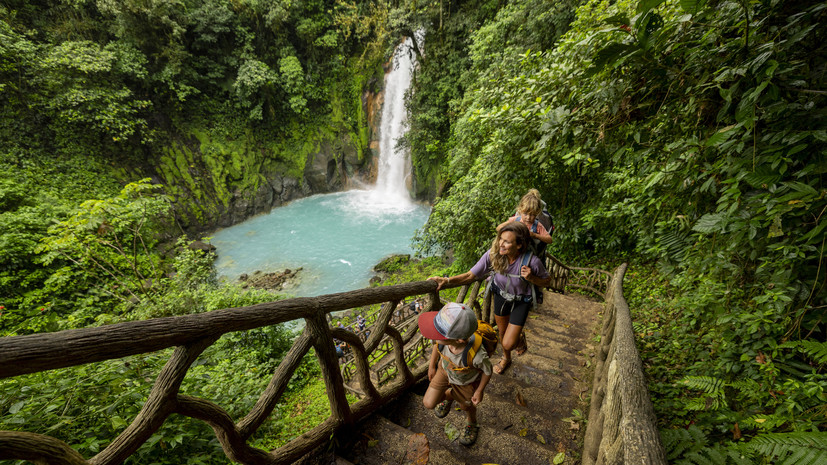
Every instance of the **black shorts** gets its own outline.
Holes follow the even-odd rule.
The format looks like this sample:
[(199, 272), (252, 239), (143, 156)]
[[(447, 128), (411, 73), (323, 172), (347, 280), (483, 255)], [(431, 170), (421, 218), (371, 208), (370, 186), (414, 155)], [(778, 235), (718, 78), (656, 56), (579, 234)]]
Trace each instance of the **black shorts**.
[(516, 301), (508, 301), (506, 300), (496, 292), (492, 292), (492, 304), (494, 308), (494, 312), (496, 316), (510, 316), (509, 320), (509, 324), (521, 326), (525, 326), (529, 312), (532, 306), (532, 302)]

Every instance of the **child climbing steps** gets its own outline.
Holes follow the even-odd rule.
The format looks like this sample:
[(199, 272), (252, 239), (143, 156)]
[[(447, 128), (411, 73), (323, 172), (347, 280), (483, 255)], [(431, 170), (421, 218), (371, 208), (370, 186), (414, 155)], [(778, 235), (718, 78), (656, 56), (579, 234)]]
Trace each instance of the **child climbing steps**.
[[(467, 421), (459, 442), (468, 447), (475, 443), (479, 429), (477, 422), (477, 405), (482, 402), (485, 388), (492, 374), (492, 367), (485, 345), (480, 341), (474, 341), (478, 327), (478, 321), (473, 311), (462, 303), (448, 303), (438, 312), (427, 312), (420, 315), (418, 321), (419, 327), (423, 337), (437, 341), (430, 356), (428, 374), (430, 384), (423, 398), (423, 403), (426, 408), (433, 409), (437, 418), (443, 418), (448, 415), (454, 401), (466, 413)], [(472, 349), (474, 353), (469, 357)]]

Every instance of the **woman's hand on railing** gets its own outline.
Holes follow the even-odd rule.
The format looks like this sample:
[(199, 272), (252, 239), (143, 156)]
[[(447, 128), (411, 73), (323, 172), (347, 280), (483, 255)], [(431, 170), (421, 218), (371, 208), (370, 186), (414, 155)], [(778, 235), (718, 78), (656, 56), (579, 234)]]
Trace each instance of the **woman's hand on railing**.
[(437, 276), (433, 276), (435, 277), (431, 277), (427, 278), (427, 280), (436, 282), (437, 284), (437, 290), (439, 290), (443, 288), (449, 282), (449, 278), (445, 277)]
[(436, 276), (427, 278), (429, 281), (433, 281), (437, 283), (437, 290), (443, 289), (447, 286), (460, 286), (468, 284), (476, 280), (477, 279), (475, 275), (469, 271), (468, 272), (450, 277), (444, 277)]

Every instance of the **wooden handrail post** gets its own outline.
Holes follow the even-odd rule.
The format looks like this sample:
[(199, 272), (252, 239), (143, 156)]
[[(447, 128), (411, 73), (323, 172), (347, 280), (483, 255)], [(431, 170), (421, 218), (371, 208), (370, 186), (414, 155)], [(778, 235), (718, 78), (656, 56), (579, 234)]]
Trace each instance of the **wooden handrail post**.
[(294, 341), (293, 345), (277, 368), (267, 387), (249, 414), (237, 423), (236, 427), (241, 435), (245, 440), (250, 437), (272, 412), (280, 398), (286, 389), (292, 375), (298, 367), (311, 345), (311, 339), (309, 331), (306, 327), (302, 334)]
[(188, 370), (202, 352), (216, 341), (219, 337), (214, 336), (205, 338), (189, 345), (177, 347), (173, 355), (162, 369), (153, 386), (146, 402), (139, 413), (129, 426), (104, 449), (89, 461), (92, 465), (105, 464), (120, 464), (140, 447), (164, 422), (167, 417), (175, 408), (181, 383), (186, 375)]
[[(604, 294), (606, 307), (592, 385), (592, 398), (583, 449), (583, 465), (593, 465), (604, 463), (632, 463), (644, 465), (666, 465), (664, 449), (660, 439), (649, 392), (644, 377), (642, 363), (634, 341), (634, 331), (628, 305), (623, 295), (623, 279), (628, 265), (623, 263), (605, 283), (606, 288)], [(592, 292), (597, 292), (593, 286), (604, 283), (601, 276), (605, 276), (605, 272), (592, 272), (588, 286)]]
[(317, 312), (314, 316), (306, 319), (306, 327), (310, 334), (322, 372), (333, 418), (336, 422), (352, 423), (352, 415), (347, 401), (343, 378), (338, 363), (338, 358), (333, 343), (333, 339), (328, 325), (323, 313)]

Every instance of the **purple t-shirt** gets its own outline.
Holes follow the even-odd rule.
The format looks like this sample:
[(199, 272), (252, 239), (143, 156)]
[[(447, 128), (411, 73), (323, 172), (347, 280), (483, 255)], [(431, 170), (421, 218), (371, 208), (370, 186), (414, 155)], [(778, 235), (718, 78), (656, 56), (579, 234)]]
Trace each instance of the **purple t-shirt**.
[[(531, 290), (528, 282), (516, 277), (508, 277), (502, 274), (495, 273), (493, 279), (495, 284), (502, 290), (512, 294), (523, 295), (531, 295)], [(489, 272), (493, 270), (489, 255), (491, 250), (485, 252), (476, 264), (471, 268), (470, 272), (479, 278), (484, 276)], [(531, 269), (533, 275), (543, 279), (549, 277), (548, 273), (543, 264), (536, 256), (532, 255), (528, 265)], [(522, 259), (522, 254), (516, 260), (507, 267), (506, 274), (510, 274), (519, 276)]]

